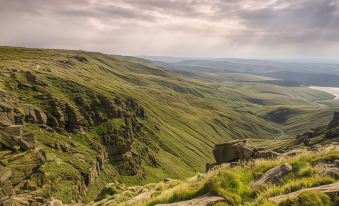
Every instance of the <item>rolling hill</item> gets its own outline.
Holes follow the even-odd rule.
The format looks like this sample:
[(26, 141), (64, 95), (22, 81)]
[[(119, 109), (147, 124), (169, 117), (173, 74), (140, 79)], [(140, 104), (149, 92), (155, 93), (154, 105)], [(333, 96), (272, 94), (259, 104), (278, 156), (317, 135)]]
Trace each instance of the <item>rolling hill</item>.
[[(253, 143), (265, 145), (293, 140), (296, 134), (306, 132), (311, 128), (325, 125), (330, 121), (333, 108), (330, 104), (324, 105), (315, 101), (330, 100), (333, 95), (303, 87), (287, 87), (262, 83), (271, 78), (250, 74), (235, 74), (231, 73), (207, 79), (205, 74), (181, 75), (163, 66), (157, 66), (152, 62), (139, 58), (104, 54), (96, 52), (0, 47), (0, 115), (1, 128), (5, 133), (0, 135), (2, 167), (12, 169), (11, 176), (5, 178), (9, 186), (17, 189), (17, 196), (23, 201), (39, 197), (56, 197), (66, 203), (77, 201), (88, 202), (94, 200), (108, 182), (120, 181), (127, 185), (144, 184), (169, 177), (176, 178), (185, 178), (205, 169), (205, 164), (213, 159), (212, 150), (215, 144), (234, 139), (250, 138)], [(28, 171), (9, 161), (18, 156), (24, 158), (17, 164), (34, 166)], [(14, 143), (7, 140), (12, 136), (16, 135)], [(37, 182), (36, 175), (43, 180)], [(34, 161), (38, 155), (39, 161)]]

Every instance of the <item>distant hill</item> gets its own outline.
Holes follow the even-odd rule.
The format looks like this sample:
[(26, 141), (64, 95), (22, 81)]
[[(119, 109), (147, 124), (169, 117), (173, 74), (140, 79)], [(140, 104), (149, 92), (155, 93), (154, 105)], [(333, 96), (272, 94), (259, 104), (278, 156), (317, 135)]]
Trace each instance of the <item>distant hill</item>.
[[(164, 66), (184, 75), (200, 74), (208, 77), (206, 74), (217, 74), (217, 76), (232, 73), (241, 73), (249, 75), (250, 74), (260, 76), (271, 77), (275, 79), (280, 79), (289, 82), (293, 82), (305, 85), (328, 86), (339, 86), (339, 64), (335, 63), (314, 63), (306, 62), (308, 63), (283, 61), (269, 60), (243, 59), (203, 59), (175, 58), (173, 57), (168, 59), (164, 57), (160, 58), (152, 57), (144, 57), (154, 61), (156, 65)], [(276, 83), (275, 81), (270, 83)]]

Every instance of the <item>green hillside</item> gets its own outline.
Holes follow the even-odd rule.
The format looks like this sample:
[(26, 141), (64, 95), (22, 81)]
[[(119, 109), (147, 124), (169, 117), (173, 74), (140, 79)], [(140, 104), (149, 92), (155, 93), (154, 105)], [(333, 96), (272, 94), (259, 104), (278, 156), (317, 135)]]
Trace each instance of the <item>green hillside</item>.
[[(252, 142), (268, 140), (275, 138), (292, 138), (298, 133), (308, 131), (310, 127), (317, 127), (327, 124), (331, 118), (331, 106), (320, 105), (314, 101), (331, 99), (332, 95), (302, 87), (285, 87), (268, 85), (258, 82), (266, 78), (254, 76), (245, 76), (251, 79), (249, 83), (238, 81), (241, 77), (237, 76), (220, 81), (183, 76), (154, 65), (143, 59), (83, 51), (49, 50), (6, 47), (0, 47), (0, 96), (3, 113), (11, 111), (14, 115), (12, 123), (25, 125), (25, 130), (32, 132), (36, 136), (38, 146), (46, 152), (47, 161), (43, 168), (49, 183), (40, 190), (43, 195), (50, 195), (68, 203), (74, 200), (90, 201), (96, 197), (107, 182), (121, 181), (128, 185), (143, 184), (160, 180), (166, 177), (185, 178), (205, 169), (205, 164), (213, 159), (211, 151), (215, 144), (234, 139), (251, 138)], [(38, 109), (40, 115), (47, 118), (37, 122), (26, 108)], [(279, 113), (280, 108), (291, 110), (293, 114)], [(279, 118), (274, 117), (278, 111)]]

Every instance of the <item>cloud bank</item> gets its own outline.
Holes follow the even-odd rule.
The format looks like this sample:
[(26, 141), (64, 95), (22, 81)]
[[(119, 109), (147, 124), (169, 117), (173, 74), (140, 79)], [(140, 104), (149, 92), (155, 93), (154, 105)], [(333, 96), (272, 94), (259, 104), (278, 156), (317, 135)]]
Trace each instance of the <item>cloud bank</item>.
[(224, 57), (269, 58), (336, 58), (339, 53), (339, 0), (47, 0), (0, 0), (0, 45), (6, 45), (50, 48), (81, 49), (131, 55), (161, 55), (184, 56)]

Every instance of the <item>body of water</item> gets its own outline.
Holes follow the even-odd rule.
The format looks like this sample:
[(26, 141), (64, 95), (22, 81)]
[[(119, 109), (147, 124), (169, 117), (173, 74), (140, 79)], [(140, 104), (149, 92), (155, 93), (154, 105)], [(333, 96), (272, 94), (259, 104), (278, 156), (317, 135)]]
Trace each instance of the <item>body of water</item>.
[(335, 99), (339, 99), (339, 88), (337, 87), (322, 87), (314, 86), (310, 86), (309, 88), (318, 90), (326, 92), (331, 94), (335, 96)]

